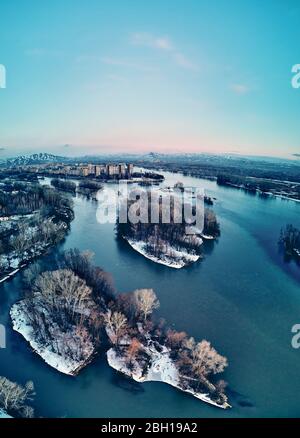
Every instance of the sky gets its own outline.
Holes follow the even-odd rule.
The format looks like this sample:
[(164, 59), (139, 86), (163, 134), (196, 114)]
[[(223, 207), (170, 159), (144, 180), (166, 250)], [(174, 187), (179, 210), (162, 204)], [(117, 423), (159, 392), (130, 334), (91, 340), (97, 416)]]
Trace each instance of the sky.
[(278, 156), (287, 156), (300, 152), (300, 90), (291, 86), (292, 66), (300, 63), (300, 2), (296, 0), (148, 0), (0, 0), (0, 63), (6, 69), (6, 89), (0, 89), (0, 158), (22, 153), (47, 152), (63, 155), (77, 155), (127, 152), (134, 153), (160, 152), (165, 153), (193, 152), (232, 153)]

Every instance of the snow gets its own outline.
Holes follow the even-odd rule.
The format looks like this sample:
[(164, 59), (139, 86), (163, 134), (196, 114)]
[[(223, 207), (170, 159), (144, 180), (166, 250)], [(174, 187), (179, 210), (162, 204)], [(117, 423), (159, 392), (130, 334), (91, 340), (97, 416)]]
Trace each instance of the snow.
[(146, 251), (146, 243), (142, 241), (137, 241), (123, 237), (129, 243), (131, 247), (146, 258), (154, 262), (167, 266), (171, 268), (180, 269), (186, 266), (199, 260), (200, 255), (195, 254), (191, 254), (183, 250), (177, 250), (173, 247), (167, 244), (166, 245), (167, 248), (162, 257), (164, 258), (160, 258)]
[(0, 419), (5, 419), (12, 418), (11, 416), (7, 414), (4, 410), (0, 408)]
[(137, 361), (134, 361), (133, 366), (133, 370), (129, 369), (123, 357), (117, 354), (116, 350), (112, 347), (107, 353), (107, 359), (110, 366), (117, 371), (122, 373), (139, 383), (150, 382), (160, 382), (168, 384), (182, 391), (190, 394), (202, 401), (223, 409), (226, 409), (231, 407), (228, 403), (218, 404), (211, 399), (208, 394), (196, 392), (191, 388), (189, 389), (183, 389), (180, 384), (180, 377), (177, 369), (170, 356), (170, 351), (167, 347), (160, 345), (159, 352), (152, 341), (148, 339), (148, 345), (143, 347), (144, 351), (151, 357), (149, 361), (150, 365), (146, 373), (144, 371)]
[[(92, 360), (94, 353), (94, 347), (91, 343), (85, 347), (85, 357), (81, 359), (76, 360), (70, 357), (54, 352), (51, 343), (47, 345), (43, 345), (35, 339), (34, 332), (27, 318), (25, 310), (26, 305), (24, 300), (15, 304), (11, 309), (10, 313), (13, 324), (13, 329), (22, 335), (29, 343), (32, 348), (46, 363), (60, 372), (69, 375), (75, 375)], [(70, 332), (68, 339), (68, 347), (76, 348), (76, 337), (75, 333)], [(56, 338), (56, 342), (61, 344), (60, 351), (63, 351), (63, 343), (66, 342), (62, 336)]]
[(201, 237), (205, 240), (215, 240), (215, 237), (210, 235), (202, 234), (201, 233)]

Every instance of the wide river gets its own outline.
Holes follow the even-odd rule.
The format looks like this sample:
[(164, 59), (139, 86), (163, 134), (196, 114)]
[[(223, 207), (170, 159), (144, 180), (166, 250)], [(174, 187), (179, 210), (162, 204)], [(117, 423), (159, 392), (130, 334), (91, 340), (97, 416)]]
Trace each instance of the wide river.
[(75, 219), (64, 245), (65, 248), (77, 247), (82, 250), (89, 249), (95, 253), (95, 263), (112, 274), (118, 291), (127, 292), (139, 288), (153, 288), (158, 295), (161, 305), (159, 312), (175, 329), (186, 331), (197, 339), (207, 338), (220, 353), (228, 358), (229, 366), (223, 377), (229, 382), (230, 394), (233, 409), (225, 411), (210, 406), (164, 384), (156, 383), (147, 383), (143, 385), (131, 385), (118, 376), (107, 364), (104, 356), (98, 358), (75, 378), (63, 375), (48, 367), (30, 348), (20, 335), (12, 331), (8, 313), (11, 305), (20, 298), (20, 275), (0, 287), (0, 323), (7, 327), (7, 348), (0, 350), (0, 374), (20, 383), (30, 380), (34, 381), (37, 394), (35, 400), (36, 415), (46, 417), (285, 417), (300, 417), (300, 351), (291, 347), (291, 327), (300, 321), (300, 268), (293, 263), (285, 263), (278, 251), (277, 242), (281, 227), (289, 223), (300, 226), (300, 203), (274, 198), (266, 199), (248, 194), (238, 189), (220, 187), (214, 182), (165, 173), (166, 180), (164, 184), (172, 184), (179, 180), (192, 187), (205, 187), (207, 194), (217, 198), (214, 208), (221, 225), (221, 236), (218, 242), (208, 251), (204, 260), (181, 270), (175, 270), (152, 262), (139, 255), (123, 242), (117, 242), (113, 224), (99, 224), (96, 219), (97, 203), (77, 197), (75, 201)]

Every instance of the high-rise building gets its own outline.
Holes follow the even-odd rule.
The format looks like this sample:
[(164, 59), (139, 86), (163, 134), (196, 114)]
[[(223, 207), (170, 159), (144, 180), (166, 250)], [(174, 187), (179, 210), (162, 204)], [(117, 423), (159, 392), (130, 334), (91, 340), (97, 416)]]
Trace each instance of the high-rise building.
[(130, 177), (132, 176), (133, 170), (133, 164), (127, 164), (127, 176)]
[(96, 173), (96, 166), (92, 164), (88, 164), (88, 169), (89, 175), (95, 175)]
[(95, 168), (95, 173), (96, 177), (98, 177), (104, 174), (105, 174), (105, 165), (96, 165)]
[(115, 177), (119, 175), (119, 166), (114, 164), (108, 164), (106, 168), (106, 172), (109, 177)]

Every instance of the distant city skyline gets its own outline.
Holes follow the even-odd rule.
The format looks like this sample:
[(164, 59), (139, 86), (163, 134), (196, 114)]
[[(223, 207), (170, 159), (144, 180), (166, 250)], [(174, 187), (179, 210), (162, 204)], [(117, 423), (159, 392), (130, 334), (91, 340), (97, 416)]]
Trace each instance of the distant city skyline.
[(260, 2), (256, 0), (239, 2), (192, 0), (172, 0), (141, 2), (136, 0), (88, 1), (71, 0), (42, 2), (15, 0), (2, 0), (0, 8), (0, 64), (6, 69), (6, 89), (0, 89), (0, 159), (18, 155), (45, 152), (66, 156), (74, 156), (116, 153), (222, 153), (296, 158), (300, 150), (300, 90), (291, 86), (292, 66), (300, 63), (298, 43), (300, 39), (300, 5), (297, 0)]

